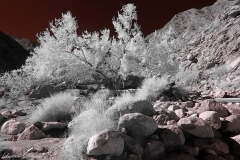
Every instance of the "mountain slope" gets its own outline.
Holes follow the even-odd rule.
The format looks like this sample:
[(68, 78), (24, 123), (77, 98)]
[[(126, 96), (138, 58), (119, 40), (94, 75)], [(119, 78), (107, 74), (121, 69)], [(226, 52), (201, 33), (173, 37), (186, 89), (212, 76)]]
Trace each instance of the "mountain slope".
[(169, 50), (160, 50), (166, 54), (172, 55), (173, 59), (179, 63), (179, 73), (185, 78), (189, 76), (189, 78), (193, 78), (189, 73), (197, 72), (199, 77), (199, 78), (194, 85), (187, 84), (186, 87), (200, 91), (206, 90), (207, 87), (210, 91), (220, 90), (218, 89), (225, 90), (228, 96), (235, 96), (239, 95), (239, 86), (240, 80), (239, 76), (240, 72), (239, 66), (240, 60), (240, 2), (236, 0), (231, 1), (225, 0), (219, 0), (211, 6), (199, 10), (197, 9), (191, 9), (174, 16), (172, 20), (161, 29), (150, 35), (146, 39), (151, 41), (157, 40), (157, 44), (162, 48), (167, 47)]
[(28, 51), (24, 49), (22, 45), (21, 45), (16, 41), (6, 34), (0, 31), (0, 73), (3, 72), (4, 72), (19, 68), (25, 63), (26, 58), (30, 55)]

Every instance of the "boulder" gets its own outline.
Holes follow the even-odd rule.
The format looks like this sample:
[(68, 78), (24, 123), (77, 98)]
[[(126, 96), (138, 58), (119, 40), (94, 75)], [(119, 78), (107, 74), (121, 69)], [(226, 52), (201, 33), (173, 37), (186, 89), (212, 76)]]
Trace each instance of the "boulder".
[(195, 139), (194, 140), (194, 144), (199, 147), (200, 150), (207, 149), (211, 149), (216, 152), (217, 155), (221, 155), (228, 154), (229, 152), (229, 147), (227, 143), (222, 140), (215, 138), (203, 139), (197, 138)]
[(167, 120), (168, 122), (169, 118), (168, 116), (164, 114), (159, 114), (161, 115), (155, 115), (154, 114), (153, 119), (156, 120), (157, 124), (160, 125), (167, 125)]
[(149, 140), (148, 140), (145, 145), (144, 152), (144, 156), (148, 158), (149, 159), (157, 159), (159, 155), (165, 151), (165, 146), (163, 142), (159, 140), (153, 139)]
[(158, 128), (158, 133), (160, 140), (162, 140), (166, 146), (172, 146), (183, 145), (185, 142), (185, 138), (181, 128), (179, 126), (175, 125), (168, 125), (166, 126), (159, 126), (162, 128)]
[(180, 107), (176, 105), (171, 105), (167, 108), (169, 109), (167, 110), (174, 111), (178, 109), (180, 109)]
[(157, 114), (154, 109), (150, 101), (144, 100), (140, 100), (138, 101), (124, 102), (120, 104), (115, 105), (108, 109), (106, 114), (113, 118), (117, 120), (122, 116), (129, 113), (140, 113), (147, 116), (152, 117), (152, 116)]
[(106, 129), (91, 137), (88, 143), (87, 150), (87, 154), (90, 155), (96, 155), (94, 156), (100, 155), (104, 155), (106, 154), (115, 156), (119, 156), (123, 153), (124, 147), (124, 140), (121, 136), (120, 133), (109, 129)]
[(229, 114), (240, 114), (240, 105), (238, 104), (229, 104), (231, 105), (227, 105), (223, 106), (228, 109), (227, 110), (231, 113)]
[(210, 154), (211, 155), (207, 155), (203, 157), (203, 160), (227, 160), (219, 156)]
[(2, 127), (1, 128), (1, 133), (11, 135), (16, 135), (23, 132), (26, 126), (26, 124), (25, 123), (17, 122), (16, 120), (12, 119), (4, 123)]
[(167, 110), (167, 113), (166, 114), (169, 118), (169, 120), (173, 120), (178, 121), (180, 119), (174, 111)]
[(230, 132), (235, 133), (240, 132), (240, 125), (236, 125), (236, 124), (240, 124), (240, 114), (236, 115), (231, 115), (227, 117), (222, 121), (222, 125), (221, 130), (223, 132)]
[(185, 117), (186, 115), (186, 114), (184, 110), (185, 109), (179, 109), (175, 110), (175, 112), (177, 116), (179, 119)]
[(125, 151), (121, 156), (121, 157), (123, 160), (126, 159), (132, 159), (130, 158), (134, 156), (132, 155), (136, 155), (134, 157), (137, 159), (142, 159), (143, 149), (139, 143), (135, 140), (129, 136), (123, 133), (120, 133), (122, 137), (124, 140), (124, 145)]
[(212, 130), (211, 126), (208, 125), (205, 121), (200, 118), (196, 117), (188, 117), (184, 118), (181, 118), (177, 123), (184, 131), (188, 133), (197, 137), (204, 138), (213, 138), (214, 136), (213, 130)]
[(36, 140), (44, 138), (46, 138), (46, 136), (44, 132), (38, 128), (33, 125), (32, 125), (28, 127), (20, 134), (20, 135), (17, 140), (17, 141), (24, 140)]
[(215, 111), (208, 111), (201, 113), (199, 116), (199, 118), (201, 118), (208, 124), (212, 127), (216, 129), (222, 128), (221, 127), (221, 123), (220, 118), (217, 112)]
[(6, 119), (7, 117), (7, 119), (12, 117), (12, 112), (9, 110), (5, 110), (7, 111), (4, 111), (0, 114), (3, 115)]
[(128, 114), (123, 115), (125, 116), (120, 117), (117, 130), (120, 131), (124, 128), (126, 129), (126, 133), (131, 137), (141, 144), (143, 144), (146, 139), (158, 129), (158, 125), (156, 121), (150, 117), (144, 115), (140, 113), (130, 113)]
[(236, 160), (236, 158), (231, 154), (227, 154), (222, 156), (225, 160)]
[(173, 154), (172, 154), (165, 159), (163, 160), (196, 160), (192, 155), (185, 153), (175, 153)]
[(199, 114), (200, 114), (206, 111), (216, 111), (219, 115), (221, 117), (225, 117), (229, 115), (228, 110), (224, 107), (223, 107), (221, 103), (218, 103), (211, 99), (206, 99), (208, 100), (204, 100), (201, 104), (201, 105), (198, 110)]
[(208, 148), (204, 149), (203, 153), (204, 152), (206, 154), (216, 155), (217, 157), (217, 154), (214, 150)]
[(199, 147), (194, 145), (186, 144), (185, 144), (181, 147), (181, 151), (182, 151), (191, 155), (195, 157), (196, 156), (199, 154)]
[(167, 120), (167, 125), (173, 125), (178, 123), (174, 120), (169, 120), (168, 122)]

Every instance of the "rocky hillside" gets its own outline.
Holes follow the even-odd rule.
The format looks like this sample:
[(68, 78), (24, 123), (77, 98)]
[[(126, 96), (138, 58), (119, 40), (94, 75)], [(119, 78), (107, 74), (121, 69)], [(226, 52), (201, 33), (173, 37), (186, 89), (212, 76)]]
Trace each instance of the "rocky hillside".
[(8, 71), (19, 68), (25, 63), (26, 58), (30, 55), (29, 53), (36, 45), (36, 44), (26, 39), (17, 38), (17, 37), (7, 34), (4, 33), (0, 31), (0, 73), (3, 72)]
[(239, 86), (238, 88), (239, 80), (239, 68), (238, 68), (240, 60), (239, 53), (240, 18), (239, 17), (240, 7), (238, 1), (219, 0), (211, 6), (200, 9), (192, 9), (175, 15), (172, 20), (161, 29), (152, 34), (147, 37), (147, 40), (151, 41), (153, 39), (158, 41), (158, 45), (163, 47), (168, 46), (167, 54), (173, 54), (174, 59), (178, 62), (180, 70), (184, 71), (188, 70), (194, 72), (199, 72), (199, 79), (196, 85), (192, 87), (201, 92), (207, 88), (212, 92), (221, 89), (225, 89), (227, 96), (236, 97), (239, 93)]

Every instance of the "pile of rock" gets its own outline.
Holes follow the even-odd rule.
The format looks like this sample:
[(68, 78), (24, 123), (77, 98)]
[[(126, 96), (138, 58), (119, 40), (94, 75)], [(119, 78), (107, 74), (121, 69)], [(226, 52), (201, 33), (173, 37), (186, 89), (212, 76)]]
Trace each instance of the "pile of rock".
[[(4, 137), (6, 141), (11, 141), (30, 140), (36, 140), (48, 137), (55, 137), (59, 138), (58, 136), (62, 133), (64, 132), (67, 127), (67, 124), (58, 122), (37, 122), (33, 124), (25, 123), (17, 121), (13, 118), (9, 120), (5, 122), (4, 122), (1, 128), (1, 134), (6, 136), (4, 136)], [(1, 114), (0, 115), (0, 122), (3, 121), (6, 116), (5, 112)], [(9, 118), (9, 113), (8, 116)]]
[(122, 116), (118, 119), (118, 126), (117, 130), (112, 130), (108, 129), (104, 130), (90, 138), (87, 149), (87, 154), (90, 159), (100, 159), (123, 160), (137, 159), (135, 160), (146, 159), (153, 160), (155, 159), (178, 160), (182, 159), (187, 160), (204, 159), (229, 160), (239, 159), (240, 157), (240, 107), (238, 103), (226, 104), (222, 103), (218, 103), (212, 99), (208, 99), (198, 103), (186, 102), (179, 103), (175, 102), (157, 102), (153, 105), (147, 101), (138, 101), (118, 109)]

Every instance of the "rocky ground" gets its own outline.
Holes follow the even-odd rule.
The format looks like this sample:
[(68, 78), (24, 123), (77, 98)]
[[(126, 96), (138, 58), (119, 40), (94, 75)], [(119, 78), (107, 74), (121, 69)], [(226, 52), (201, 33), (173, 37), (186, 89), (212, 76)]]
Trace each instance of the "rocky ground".
[[(160, 94), (161, 101), (152, 102), (143, 100), (131, 102), (128, 105), (114, 106), (118, 108), (116, 115), (114, 108), (110, 108), (107, 112), (112, 113), (117, 121), (119, 127), (115, 130), (105, 130), (92, 137), (89, 141), (87, 150), (87, 154), (90, 155), (88, 159), (157, 159), (191, 159), (218, 159), (235, 160), (239, 159), (240, 140), (240, 128), (238, 124), (240, 123), (240, 98), (224, 98), (218, 94), (217, 98), (206, 98), (206, 94), (192, 94), (186, 95), (187, 100), (182, 102), (174, 90), (172, 90), (172, 95), (166, 97), (166, 94)], [(37, 100), (31, 100), (21, 101), (16, 104), (5, 105), (0, 111), (2, 141), (0, 144), (2, 159), (62, 159), (62, 152), (65, 148), (62, 143), (68, 138), (67, 124), (62, 122), (43, 122), (29, 123), (29, 116), (44, 99)], [(117, 117), (118, 113), (123, 116)], [(169, 99), (164, 102), (163, 99)]]

